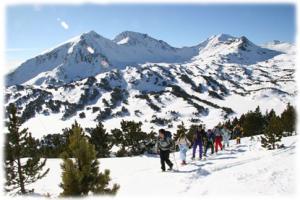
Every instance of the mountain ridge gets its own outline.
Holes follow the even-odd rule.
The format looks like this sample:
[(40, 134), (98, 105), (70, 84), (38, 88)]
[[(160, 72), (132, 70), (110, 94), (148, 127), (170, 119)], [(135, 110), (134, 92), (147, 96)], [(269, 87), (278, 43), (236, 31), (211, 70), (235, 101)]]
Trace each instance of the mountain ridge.
[[(12, 103), (16, 104), (25, 127), (31, 127), (33, 135), (38, 136), (45, 132), (39, 121), (56, 125), (49, 127), (49, 133), (59, 132), (63, 128), (68, 126), (76, 120), (85, 126), (90, 127), (101, 121), (110, 129), (117, 128), (121, 120), (131, 120), (143, 122), (143, 127), (147, 132), (157, 128), (167, 128), (172, 131), (176, 131), (176, 126), (183, 120), (187, 125), (204, 123), (211, 128), (218, 122), (233, 118), (254, 109), (259, 106), (263, 112), (272, 109), (280, 113), (285, 109), (287, 103), (294, 104), (297, 91), (295, 80), (295, 59), (296, 55), (291, 46), (280, 43), (273, 43), (270, 49), (258, 46), (245, 37), (235, 37), (224, 34), (215, 35), (196, 46), (189, 48), (176, 49), (160, 48), (167, 44), (138, 33), (136, 42), (145, 37), (146, 48), (140, 48), (140, 43), (129, 44), (134, 34), (127, 32), (113, 41), (103, 37), (94, 32), (89, 32), (60, 46), (23, 64), (13, 81), (6, 85), (5, 94), (5, 107)], [(129, 62), (133, 60), (139, 62)]]
[[(36, 79), (35, 84), (39, 85), (43, 83), (50, 84), (60, 84), (65, 82), (69, 82), (95, 75), (99, 73), (104, 72), (112, 68), (122, 69), (127, 66), (131, 65), (135, 66), (146, 63), (181, 63), (190, 62), (194, 60), (207, 58), (217, 54), (221, 54), (224, 48), (231, 47), (227, 53), (229, 57), (234, 57), (239, 53), (237, 49), (245, 50), (249, 47), (256, 49), (264, 53), (267, 51), (270, 55), (269, 57), (279, 54), (278, 51), (265, 49), (255, 45), (243, 36), (239, 38), (231, 36), (227, 34), (219, 34), (209, 38), (195, 46), (178, 48), (174, 47), (163, 41), (155, 39), (146, 34), (130, 31), (125, 31), (119, 34), (112, 40), (106, 38), (93, 31), (89, 31), (78, 36), (43, 54), (27, 60), (12, 72), (6, 76), (6, 82), (8, 86), (18, 84), (23, 84), (34, 78)], [(260, 60), (266, 59), (262, 55)], [(85, 73), (81, 74), (82, 70)], [(218, 49), (219, 46), (223, 47)]]

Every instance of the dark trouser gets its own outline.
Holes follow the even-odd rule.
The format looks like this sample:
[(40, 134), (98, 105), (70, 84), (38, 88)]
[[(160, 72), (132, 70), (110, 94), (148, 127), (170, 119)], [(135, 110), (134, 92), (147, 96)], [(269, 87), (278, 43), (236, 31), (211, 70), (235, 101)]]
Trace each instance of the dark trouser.
[(170, 151), (168, 150), (166, 151), (160, 150), (160, 155), (161, 165), (161, 169), (165, 171), (165, 163), (167, 163), (167, 164), (171, 169), (173, 165), (172, 163), (169, 159), (169, 157)]
[(193, 144), (193, 153), (192, 157), (195, 158), (195, 157), (197, 146), (199, 146), (199, 157), (201, 160), (202, 156), (202, 142), (200, 141), (195, 141)]
[(236, 139), (236, 143), (239, 144), (240, 144), (240, 137), (237, 137)]
[(213, 142), (209, 141), (206, 146), (204, 154), (206, 157), (207, 151), (210, 147), (211, 149), (211, 154), (215, 153), (214, 152), (214, 147)]

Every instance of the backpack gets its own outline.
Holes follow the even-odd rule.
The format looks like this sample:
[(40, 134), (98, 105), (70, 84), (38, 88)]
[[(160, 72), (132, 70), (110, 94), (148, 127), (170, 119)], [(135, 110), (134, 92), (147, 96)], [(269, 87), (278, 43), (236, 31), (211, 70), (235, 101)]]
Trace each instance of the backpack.
[(170, 147), (170, 151), (175, 151), (176, 150), (175, 143), (172, 138), (172, 133), (169, 131), (165, 131), (165, 137), (170, 139), (171, 141)]
[(207, 138), (208, 136), (208, 141), (213, 142), (214, 142), (215, 136), (213, 132), (211, 131), (209, 132), (208, 133)]
[(165, 137), (172, 139), (172, 133), (170, 131), (166, 131), (165, 133)]
[(197, 141), (201, 141), (202, 139), (201, 132), (197, 130), (194, 134), (194, 139)]

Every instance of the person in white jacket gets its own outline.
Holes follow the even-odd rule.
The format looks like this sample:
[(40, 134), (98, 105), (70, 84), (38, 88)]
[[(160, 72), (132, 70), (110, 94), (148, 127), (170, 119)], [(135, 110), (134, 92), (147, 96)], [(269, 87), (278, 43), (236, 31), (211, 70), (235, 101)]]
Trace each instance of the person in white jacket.
[(179, 146), (180, 152), (180, 157), (182, 161), (181, 165), (186, 165), (186, 152), (188, 151), (189, 147), (191, 144), (191, 143), (188, 139), (185, 134), (181, 134), (179, 138), (177, 139), (176, 144), (177, 145)]
[(222, 134), (223, 142), (223, 149), (225, 149), (225, 146), (229, 147), (229, 141), (231, 137), (231, 131), (226, 127), (228, 126), (224, 125), (221, 130)]

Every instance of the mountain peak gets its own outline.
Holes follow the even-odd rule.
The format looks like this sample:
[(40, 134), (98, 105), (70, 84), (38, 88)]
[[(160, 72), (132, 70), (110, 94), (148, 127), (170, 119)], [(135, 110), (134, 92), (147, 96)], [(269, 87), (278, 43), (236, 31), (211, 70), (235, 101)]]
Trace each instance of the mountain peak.
[(114, 38), (113, 41), (118, 44), (136, 44), (141, 41), (145, 39), (146, 38), (152, 38), (147, 35), (147, 34), (131, 31), (123, 31)]
[(83, 38), (99, 38), (103, 37), (101, 36), (96, 32), (93, 30), (86, 32), (80, 35), (81, 40)]
[(218, 41), (219, 42), (223, 42), (231, 40), (236, 39), (236, 38), (228, 34), (222, 33), (215, 35), (210, 38), (212, 40)]

